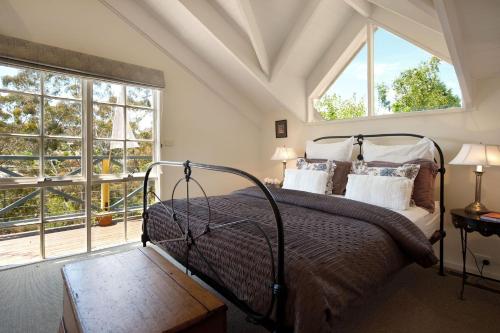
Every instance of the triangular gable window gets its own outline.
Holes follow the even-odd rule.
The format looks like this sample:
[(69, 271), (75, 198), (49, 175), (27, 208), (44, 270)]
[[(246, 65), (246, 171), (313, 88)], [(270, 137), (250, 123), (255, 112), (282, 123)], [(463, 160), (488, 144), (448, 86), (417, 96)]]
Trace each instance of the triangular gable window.
[[(453, 66), (411, 43), (381, 28), (373, 28), (373, 34), (372, 43), (365, 43), (354, 56), (344, 69), (320, 97), (314, 101), (314, 108), (324, 120), (350, 119), (355, 118), (409, 112), (462, 107), (461, 93), (457, 77)], [(368, 47), (373, 47), (373, 57), (372, 74), (368, 70)], [(372, 89), (369, 89), (368, 78), (373, 75)], [(373, 105), (370, 110), (368, 100), (373, 99)]]

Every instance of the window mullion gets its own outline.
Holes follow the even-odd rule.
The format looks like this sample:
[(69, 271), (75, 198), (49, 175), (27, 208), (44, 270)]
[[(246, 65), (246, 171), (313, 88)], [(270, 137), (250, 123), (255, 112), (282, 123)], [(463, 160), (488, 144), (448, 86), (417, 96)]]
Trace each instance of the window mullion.
[(93, 81), (89, 79), (85, 79), (83, 82), (84, 86), (83, 93), (83, 111), (85, 119), (84, 124), (84, 142), (84, 150), (83, 154), (84, 158), (83, 160), (85, 164), (84, 168), (85, 176), (85, 202), (86, 222), (87, 252), (91, 252), (91, 235), (92, 213), (92, 185), (93, 163), (93, 119), (92, 115), (93, 105)]
[[(39, 177), (44, 177), (44, 160), (45, 162), (44, 153), (44, 100), (44, 84), (45, 76), (44, 72), (40, 72), (40, 104), (39, 135)], [(44, 225), (45, 215), (45, 188), (41, 187), (40, 190), (40, 254), (41, 258), (45, 260), (45, 229)]]
[(367, 76), (368, 74), (367, 81), (368, 85), (367, 89), (368, 99), (368, 106), (367, 115), (370, 117), (374, 115), (374, 46), (373, 42), (374, 38), (374, 27), (372, 23), (368, 23), (367, 28)]

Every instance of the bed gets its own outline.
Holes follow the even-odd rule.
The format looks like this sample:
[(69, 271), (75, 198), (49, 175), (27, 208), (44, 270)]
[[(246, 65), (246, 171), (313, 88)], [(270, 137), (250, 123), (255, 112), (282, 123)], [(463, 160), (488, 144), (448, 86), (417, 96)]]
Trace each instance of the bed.
[[(269, 189), (253, 176), (238, 169), (188, 162), (156, 162), (148, 168), (144, 182), (143, 244), (153, 242), (186, 267), (186, 271), (198, 276), (248, 314), (249, 319), (274, 331), (327, 332), (334, 330), (335, 320), (353, 305), (358, 304), (383, 285), (393, 275), (409, 263), (416, 262), (426, 268), (438, 263), (431, 243), (441, 239), (440, 266), (442, 270), (443, 211), (443, 165), (441, 149), (436, 145), (440, 157), (441, 189), (437, 212), (430, 214), (416, 207), (403, 213), (344, 198), (284, 189)], [(225, 195), (207, 197), (203, 188), (192, 174), (196, 168), (239, 175), (252, 181), (256, 186)], [(156, 165), (184, 168), (184, 177), (178, 180), (173, 189), (171, 199), (148, 206), (148, 175)], [(180, 184), (187, 187), (187, 197), (174, 200), (176, 190)], [(189, 197), (189, 186), (200, 188), (204, 196), (193, 198)], [(361, 148), (365, 136), (357, 135), (356, 144)], [(420, 136), (412, 134), (389, 134), (385, 136)]]

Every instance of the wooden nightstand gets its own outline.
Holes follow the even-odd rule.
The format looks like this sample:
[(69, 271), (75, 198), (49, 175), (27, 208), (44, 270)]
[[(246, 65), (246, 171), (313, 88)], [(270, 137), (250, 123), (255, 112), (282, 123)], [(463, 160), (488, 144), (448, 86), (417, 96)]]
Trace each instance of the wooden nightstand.
[[(451, 212), (453, 225), (460, 230), (462, 258), (463, 262), (462, 273), (462, 285), (460, 294), (460, 298), (463, 299), (465, 285), (467, 284), (467, 276), (472, 274), (468, 273), (466, 269), (467, 247), (467, 234), (473, 232), (479, 232), (482, 236), (488, 237), (495, 234), (500, 236), (500, 223), (490, 222), (480, 220), (480, 216), (466, 213), (464, 209), (452, 209)], [(482, 287), (483, 289), (487, 289), (491, 291), (498, 292), (498, 290)], [(500, 282), (497, 280), (486, 278), (484, 279)]]

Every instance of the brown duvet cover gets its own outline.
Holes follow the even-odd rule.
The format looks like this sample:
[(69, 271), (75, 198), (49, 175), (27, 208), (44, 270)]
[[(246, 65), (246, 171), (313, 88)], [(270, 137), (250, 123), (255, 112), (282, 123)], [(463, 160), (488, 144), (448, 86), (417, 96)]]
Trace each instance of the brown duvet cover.
[[(288, 291), (287, 298), (287, 325), (293, 326), (295, 332), (334, 332), (334, 323), (350, 305), (358, 304), (367, 296), (375, 291), (394, 273), (410, 262), (416, 262), (425, 267), (431, 266), (437, 262), (430, 243), (422, 232), (409, 220), (397, 213), (383, 208), (346, 199), (289, 190), (273, 189), (272, 191), (279, 206), (284, 225), (285, 251), (285, 274)], [(192, 247), (189, 256), (189, 266), (219, 282), (258, 312), (265, 312), (271, 298), (271, 260), (266, 242), (259, 230), (251, 221), (255, 221), (269, 237), (276, 257), (276, 231), (274, 218), (268, 202), (258, 188), (249, 188), (227, 195), (210, 197), (212, 227), (228, 222), (244, 219), (248, 221), (212, 231), (196, 240), (196, 248)], [(148, 210), (149, 214), (147, 229), (151, 240), (180, 262), (185, 263), (186, 251), (184, 242), (164, 242), (183, 235), (166, 207), (170, 207), (171, 201), (153, 204)], [(195, 236), (204, 232), (208, 215), (205, 198), (190, 199), (190, 227)], [(175, 200), (174, 205), (180, 225), (185, 229), (186, 221), (186, 200)]]

